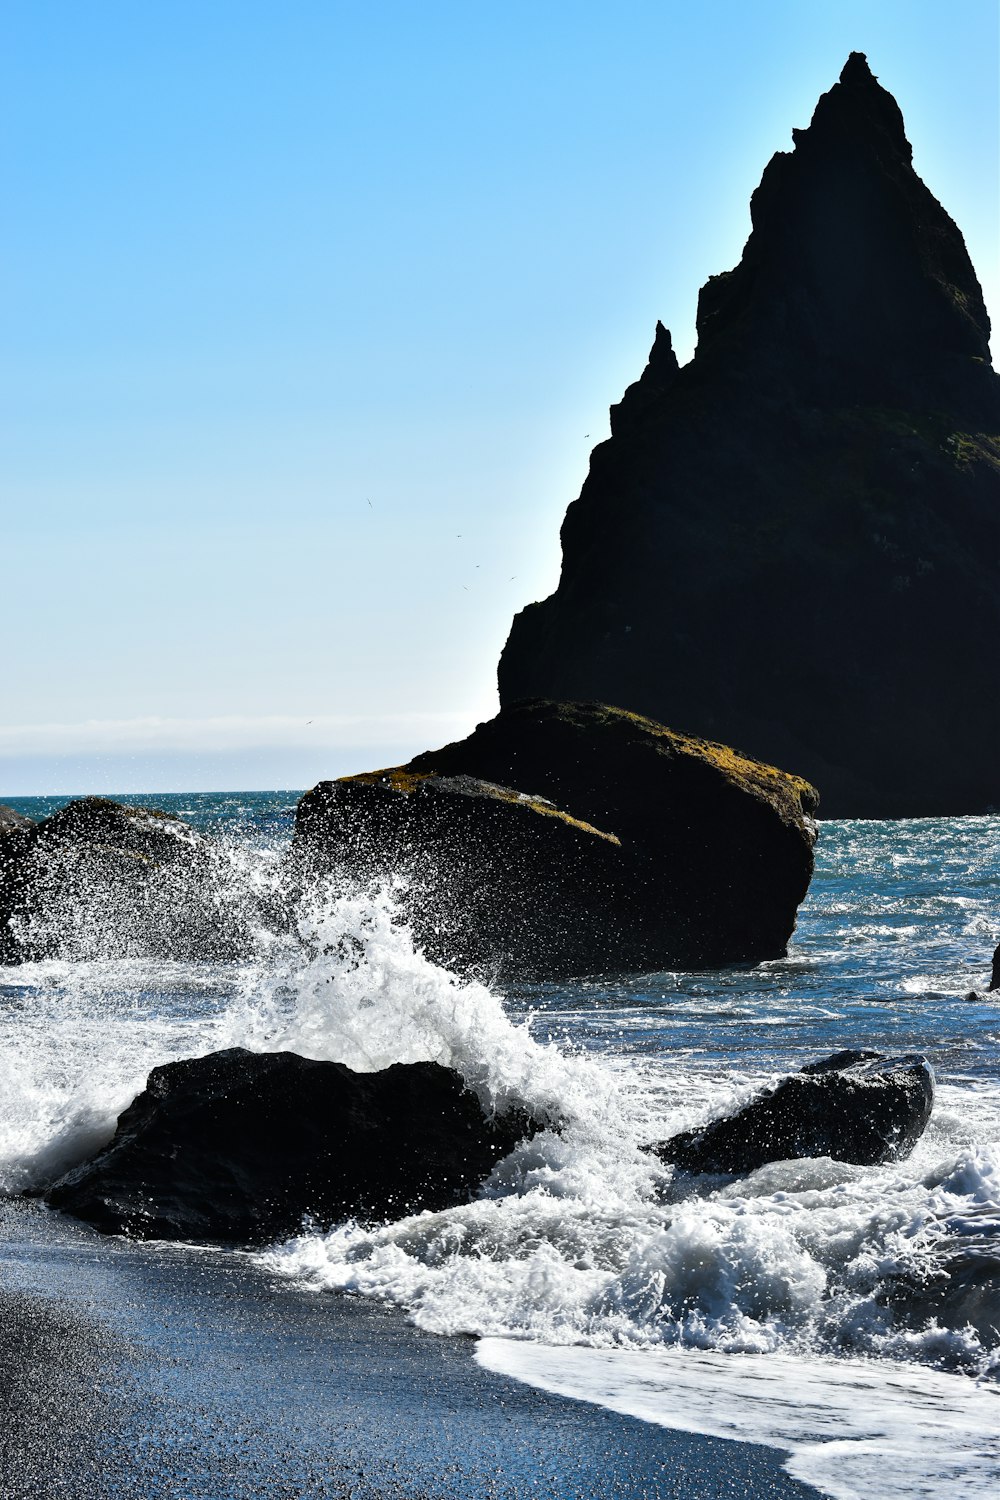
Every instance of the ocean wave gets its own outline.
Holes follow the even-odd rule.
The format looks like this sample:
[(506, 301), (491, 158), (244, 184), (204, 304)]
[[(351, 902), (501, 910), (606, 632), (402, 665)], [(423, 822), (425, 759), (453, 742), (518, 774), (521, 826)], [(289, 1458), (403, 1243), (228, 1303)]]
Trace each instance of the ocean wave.
[[(381, 1226), (347, 1224), (303, 1233), (263, 1258), (274, 1273), (319, 1290), (347, 1291), (394, 1301), (426, 1329), (625, 1349), (693, 1348), (733, 1354), (844, 1353), (942, 1363), (983, 1375), (997, 1368), (997, 1147), (1000, 1119), (995, 1011), (963, 1000), (969, 955), (960, 932), (926, 909), (927, 889), (914, 890), (911, 946), (894, 941), (871, 913), (890, 900), (906, 911), (908, 892), (885, 890), (884, 829), (841, 840), (827, 827), (815, 903), (804, 911), (790, 964), (698, 975), (671, 974), (498, 992), (494, 985), (457, 978), (420, 953), (399, 913), (398, 891), (315, 888), (301, 901), (292, 923), (268, 931), (242, 963), (181, 964), (150, 958), (62, 959), (5, 971), (0, 994), (0, 1081), (6, 1105), (0, 1124), (0, 1188), (38, 1188), (102, 1145), (153, 1065), (230, 1046), (293, 1051), (370, 1070), (426, 1058), (456, 1068), (488, 1109), (522, 1104), (547, 1126), (498, 1166), (474, 1203)], [(908, 1162), (866, 1169), (825, 1160), (777, 1163), (739, 1181), (687, 1178), (670, 1172), (644, 1147), (737, 1107), (755, 1091), (806, 1060), (849, 1044), (931, 1052), (943, 1081), (929, 1130)], [(830, 932), (827, 896), (847, 876), (858, 885), (863, 943), (844, 945)], [(938, 848), (970, 849), (977, 833), (956, 820), (934, 835)], [(276, 865), (247, 854), (245, 878), (258, 896)], [(995, 883), (974, 897), (984, 918)], [(969, 907), (955, 905), (955, 923), (967, 921)]]

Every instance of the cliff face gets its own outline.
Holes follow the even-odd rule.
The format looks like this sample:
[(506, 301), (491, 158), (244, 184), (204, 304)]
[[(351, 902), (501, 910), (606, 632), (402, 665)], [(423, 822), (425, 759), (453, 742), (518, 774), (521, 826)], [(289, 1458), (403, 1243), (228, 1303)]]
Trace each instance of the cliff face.
[(533, 697), (612, 702), (798, 772), (820, 787), (826, 816), (892, 817), (981, 811), (1000, 802), (1000, 384), (988, 360), (989, 323), (980, 287), (958, 228), (915, 174), (899, 108), (855, 52), (790, 151), (773, 157), (752, 200), (752, 232), (737, 268), (706, 283), (699, 300), (697, 353), (682, 369), (659, 323), (648, 367), (612, 412), (612, 437), (594, 450), (587, 482), (563, 522), (563, 572), (556, 594), (517, 615), (498, 670), (502, 704)]

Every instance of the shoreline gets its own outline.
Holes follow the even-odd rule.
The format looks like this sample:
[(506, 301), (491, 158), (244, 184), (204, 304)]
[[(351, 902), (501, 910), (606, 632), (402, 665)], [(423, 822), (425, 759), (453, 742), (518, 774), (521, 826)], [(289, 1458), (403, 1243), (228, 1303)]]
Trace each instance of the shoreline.
[(0, 1366), (9, 1372), (0, 1390), (6, 1410), (2, 1500), (45, 1492), (71, 1500), (110, 1500), (137, 1492), (147, 1500), (247, 1500), (352, 1496), (356, 1500), (519, 1500), (523, 1495), (584, 1500), (727, 1500), (749, 1493), (763, 1500), (801, 1500), (818, 1492), (786, 1474), (779, 1450), (667, 1430), (608, 1410), (541, 1391), (485, 1369), (474, 1359), (476, 1340), (423, 1333), (396, 1308), (358, 1298), (310, 1293), (279, 1282), (239, 1254), (107, 1240), (35, 1205), (6, 1203), (1, 1209), (5, 1290), (0, 1298)]

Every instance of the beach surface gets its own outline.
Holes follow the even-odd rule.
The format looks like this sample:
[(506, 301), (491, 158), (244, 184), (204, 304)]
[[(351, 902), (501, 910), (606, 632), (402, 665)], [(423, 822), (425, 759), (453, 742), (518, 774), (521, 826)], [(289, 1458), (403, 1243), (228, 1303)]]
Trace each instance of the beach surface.
[[(0, 1390), (0, 1496), (326, 1496), (711, 1496), (951, 1497), (994, 1492), (1000, 1475), (997, 1252), (1000, 1241), (1000, 1053), (996, 998), (982, 988), (994, 947), (1000, 819), (824, 824), (815, 879), (788, 958), (751, 969), (666, 973), (496, 989), (452, 975), (419, 951), (387, 892), (335, 891), (303, 906), (295, 933), (266, 929), (244, 961), (178, 962), (127, 950), (7, 966), (0, 980)], [(382, 1224), (307, 1222), (291, 1240), (251, 1254), (109, 1240), (30, 1199), (101, 1148), (155, 1066), (235, 1046), (339, 1062), (366, 1072), (421, 1059), (456, 1068), (489, 1107), (512, 1103), (563, 1122), (514, 1150), (471, 1202)], [(924, 1054), (937, 1076), (936, 1103), (924, 1134), (906, 1159), (868, 1167), (822, 1156), (774, 1162), (739, 1178), (669, 1174), (644, 1147), (733, 1112), (783, 1076), (843, 1048)], [(233, 911), (256, 911), (281, 866), (292, 810), (284, 793), (174, 799), (171, 809), (217, 835)]]
[(3, 1289), (0, 1293), (0, 1468), (3, 1500), (32, 1496), (105, 1497), (132, 1495), (207, 1500), (350, 1496), (357, 1500), (435, 1500), (439, 1497), (664, 1497), (705, 1500), (750, 1494), (769, 1500), (817, 1493), (782, 1472), (782, 1454), (766, 1448), (673, 1432), (593, 1406), (559, 1398), (483, 1369), (474, 1358), (475, 1340), (423, 1334), (396, 1309), (358, 1298), (307, 1293), (270, 1276), (242, 1255), (105, 1240), (31, 1203), (3, 1206)]

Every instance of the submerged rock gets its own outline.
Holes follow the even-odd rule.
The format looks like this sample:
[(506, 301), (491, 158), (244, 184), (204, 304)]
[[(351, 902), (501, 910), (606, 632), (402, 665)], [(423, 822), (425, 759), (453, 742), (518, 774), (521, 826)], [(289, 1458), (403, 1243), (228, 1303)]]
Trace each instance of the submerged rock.
[(808, 1066), (752, 1100), (735, 1114), (651, 1147), (661, 1159), (686, 1171), (744, 1175), (774, 1161), (823, 1156), (860, 1165), (873, 1165), (906, 1157), (922, 1134), (931, 1114), (934, 1090), (933, 1072), (924, 1058), (913, 1053), (891, 1060), (871, 1051), (845, 1051)]
[(498, 668), (501, 704), (537, 697), (613, 702), (796, 770), (821, 788), (826, 816), (878, 818), (976, 812), (1000, 802), (1000, 667), (993, 642), (1000, 636), (1000, 380), (990, 366), (989, 318), (961, 233), (914, 171), (899, 108), (856, 52), (789, 151), (774, 155), (752, 199), (753, 230), (737, 268), (710, 279), (700, 294), (697, 354), (681, 368), (659, 324), (648, 367), (612, 413), (612, 436), (593, 451), (589, 476), (562, 527), (563, 564), (557, 592), (517, 615)]
[(503, 976), (533, 978), (754, 962), (783, 955), (812, 872), (816, 792), (801, 779), (605, 705), (535, 702), (516, 705), (476, 729), (467, 739), (418, 756), (404, 766), (321, 783), (300, 800), (292, 855), (301, 872), (372, 881), (404, 876), (403, 909), (421, 945), (438, 960)]
[(121, 1115), (113, 1142), (91, 1162), (72, 1171), (45, 1195), (49, 1203), (105, 1231), (137, 1237), (258, 1244), (297, 1232), (306, 1216), (326, 1226), (348, 1218), (384, 1220), (469, 1200), (496, 1163), (538, 1127), (518, 1111), (487, 1118), (476, 1095), (465, 1088), (459, 1073), (432, 1062), (397, 1064), (376, 1073), (357, 1073), (339, 1063), (309, 1060), (288, 1052), (260, 1054), (237, 1048), (154, 1068), (145, 1089)]
[(883, 1299), (892, 1307), (896, 1323), (923, 1331), (929, 1323), (965, 1334), (972, 1328), (986, 1349), (1000, 1346), (1000, 1218), (995, 1201), (973, 1205), (967, 1202), (953, 1220), (930, 1221), (923, 1230), (923, 1254), (915, 1262), (888, 1270), (883, 1289)]
[(71, 802), (40, 823), (0, 825), (0, 962), (12, 963), (55, 956), (81, 959), (140, 956), (180, 958), (234, 956), (246, 946), (248, 913), (223, 900), (224, 872), (209, 842), (183, 820), (156, 809), (128, 806), (103, 798), (89, 797)]

